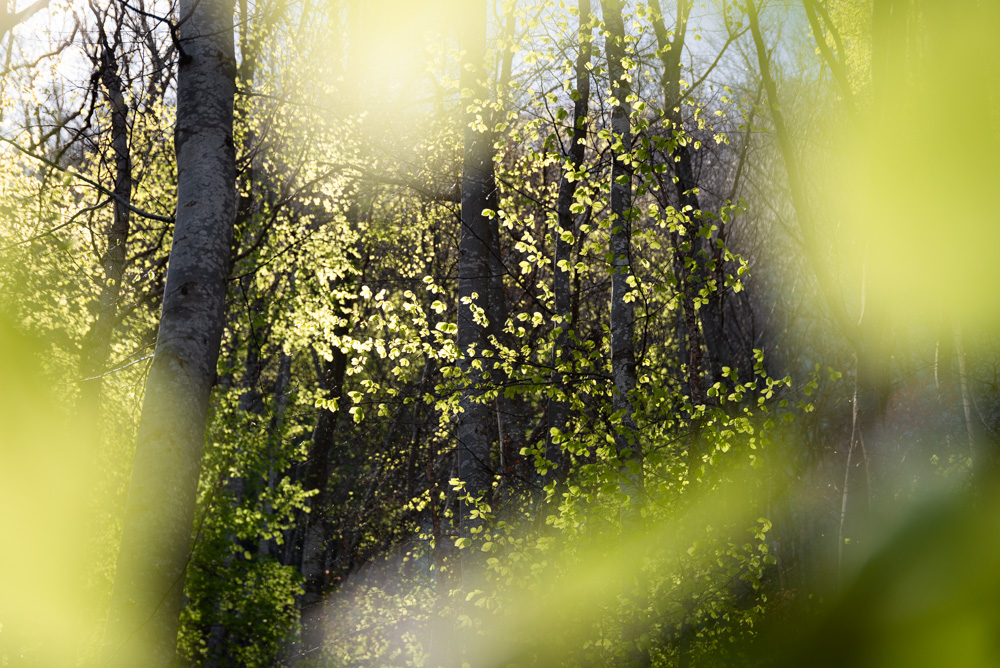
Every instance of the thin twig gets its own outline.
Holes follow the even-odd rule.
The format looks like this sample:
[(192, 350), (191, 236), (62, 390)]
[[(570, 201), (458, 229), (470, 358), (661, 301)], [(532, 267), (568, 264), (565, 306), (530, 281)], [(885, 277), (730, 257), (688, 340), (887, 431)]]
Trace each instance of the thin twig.
[(94, 211), (103, 207), (112, 201), (110, 197), (95, 205), (79, 210), (65, 222), (47, 231), (4, 247), (0, 248), (0, 253), (4, 252), (12, 248), (32, 242), (45, 237), (50, 236), (56, 232), (71, 225), (77, 218), (86, 213)]
[(0, 142), (8, 144), (24, 154), (52, 168), (69, 175), (90, 185), (139, 216), (149, 219), (167, 223), (173, 223), (175, 218), (151, 213), (140, 209), (132, 205), (124, 198), (87, 177), (72, 170), (65, 168), (50, 160), (34, 153), (5, 137), (0, 136)]

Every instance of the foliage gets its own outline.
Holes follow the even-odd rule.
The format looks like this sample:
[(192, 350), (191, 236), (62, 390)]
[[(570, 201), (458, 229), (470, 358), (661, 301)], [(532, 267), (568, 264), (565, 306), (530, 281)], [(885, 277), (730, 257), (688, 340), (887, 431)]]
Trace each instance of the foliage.
[[(570, 2), (490, 2), (488, 74), (480, 97), (460, 87), (459, 23), (446, 11), (420, 12), (398, 1), (303, 3), (262, 1), (238, 3), (237, 210), (223, 343), (211, 402), (178, 647), (190, 664), (265, 665), (742, 665), (758, 660), (760, 631), (816, 609), (829, 581), (849, 585), (853, 567), (880, 538), (874, 517), (921, 498), (929, 486), (968, 485), (977, 445), (996, 437), (996, 357), (989, 336), (976, 330), (962, 348), (962, 308), (941, 305), (964, 287), (912, 268), (912, 257), (934, 266), (925, 241), (861, 221), (918, 217), (937, 162), (902, 145), (945, 117), (925, 74), (893, 79), (888, 102), (880, 101), (870, 2), (812, 1), (786, 14), (761, 7), (761, 29), (790, 36), (757, 61), (741, 10), (729, 5), (680, 27), (682, 4), (623, 3), (632, 149), (610, 127), (615, 100), (601, 2), (586, 17)], [(155, 338), (171, 242), (176, 170), (170, 145), (175, 97), (170, 9), (162, 15), (95, 9), (79, 16), (80, 46), (95, 72), (75, 98), (70, 84), (49, 83), (61, 53), (8, 70), (0, 101), (0, 361), (12, 370), (3, 420), (18, 446), (3, 455), (32, 474), (3, 478), (42, 508), (11, 524), (15, 543), (29, 545), (32, 520), (83, 546), (84, 590), (51, 624), (75, 639), (47, 654), (38, 610), (58, 607), (59, 593), (42, 587), (37, 607), (21, 584), (0, 610), (0, 665), (23, 652), (43, 662), (95, 661), (101, 631), (74, 618), (99, 619), (110, 593), (142, 390)], [(464, 113), (491, 139), (496, 189), (486, 214), (497, 229), (489, 309), (459, 298)], [(99, 85), (105, 45), (126, 90), (133, 207), (124, 270), (100, 373), (83, 372), (106, 286), (115, 176), (110, 103)], [(612, 381), (610, 239), (626, 227), (636, 363), (632, 441), (620, 448), (627, 424)], [(455, 429), (470, 401), (487, 407), (492, 487), (476, 496), (466, 488)], [(71, 587), (48, 554), (37, 560), (10, 557), (0, 570)], [(911, 301), (933, 294), (935, 307), (896, 325), (884, 301), (894, 290)], [(631, 202), (624, 222), (609, 212), (615, 159), (628, 167)], [(923, 8), (907, 26), (904, 65), (920, 62), (931, 9)], [(990, 147), (996, 130), (991, 86), (983, 86), (970, 113)], [(590, 45), (588, 113), (574, 119), (580, 46)], [(489, 336), (480, 351), (459, 348), (457, 322), (468, 311)], [(897, 134), (880, 136), (879, 103), (913, 121)], [(947, 154), (966, 176), (984, 160), (950, 144)], [(44, 500), (46, 462), (65, 459), (50, 471), (69, 490)], [(978, 277), (963, 255), (951, 245), (946, 272)], [(881, 395), (870, 386), (872, 359), (886, 351)], [(678, 81), (667, 81), (667, 52), (682, 49)], [(781, 95), (763, 105), (765, 66)], [(570, 311), (562, 311), (556, 279), (568, 276)], [(962, 218), (987, 211), (980, 186)], [(899, 246), (900, 264), (888, 250), (865, 255), (869, 242)], [(670, 41), (662, 48), (655, 30), (659, 4)], [(873, 177), (879, 164), (920, 179)], [(47, 538), (25, 554), (66, 552)], [(56, 507), (71, 507), (79, 527), (53, 516)], [(796, 181), (808, 184), (805, 211), (792, 191)], [(952, 23), (940, 44), (962, 46)], [(947, 62), (962, 63), (981, 49), (972, 45)], [(24, 444), (36, 440), (50, 453), (41, 459)], [(834, 617), (852, 612), (851, 600), (832, 606)], [(886, 183), (898, 197), (884, 198), (872, 183)], [(971, 68), (955, 66), (971, 91)], [(933, 196), (938, 215), (952, 196)], [(983, 301), (973, 289), (957, 303)], [(913, 109), (931, 99), (933, 116)]]

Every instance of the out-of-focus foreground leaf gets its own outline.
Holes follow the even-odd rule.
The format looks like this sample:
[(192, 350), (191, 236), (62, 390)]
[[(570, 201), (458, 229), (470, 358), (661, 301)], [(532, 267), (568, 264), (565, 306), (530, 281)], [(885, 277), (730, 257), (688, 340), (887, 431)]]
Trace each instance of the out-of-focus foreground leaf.
[(22, 657), (29, 657), (33, 665), (74, 665), (85, 637), (91, 636), (100, 623), (87, 594), (89, 544), (88, 527), (93, 508), (90, 491), (94, 489), (96, 452), (88, 436), (93, 432), (67, 414), (66, 404), (58, 400), (59, 387), (45, 372), (42, 346), (15, 330), (5, 319), (0, 318), (0, 517), (0, 665), (21, 665)]

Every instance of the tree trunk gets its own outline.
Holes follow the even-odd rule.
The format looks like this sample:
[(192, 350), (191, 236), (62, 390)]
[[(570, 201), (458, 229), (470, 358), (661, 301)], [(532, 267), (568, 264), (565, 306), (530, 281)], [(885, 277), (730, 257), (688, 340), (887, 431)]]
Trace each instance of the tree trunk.
[[(265, 310), (264, 296), (259, 294), (254, 297), (249, 309), (249, 336), (244, 362), (244, 372), (241, 382), (243, 389), (239, 404), (240, 413), (256, 415), (255, 425), (262, 429), (265, 415), (264, 396), (260, 387), (264, 364), (264, 348), (268, 333), (255, 327), (259, 314)], [(221, 596), (213, 602), (215, 618), (209, 629), (205, 660), (202, 668), (215, 668), (227, 665), (228, 657), (232, 655), (234, 640), (225, 623), (226, 616)], [(241, 470), (226, 479), (225, 485), (228, 495), (220, 496), (219, 503), (228, 503), (237, 510), (247, 498), (253, 498), (256, 494), (254, 481), (248, 481)], [(235, 552), (230, 548), (223, 560), (223, 573), (231, 572)], [(239, 541), (234, 527), (229, 527), (225, 541), (235, 546)], [(254, 283), (252, 277), (245, 277), (242, 282), (243, 298), (247, 302), (246, 294)], [(240, 547), (240, 553), (249, 546), (245, 545)], [(220, 583), (220, 592), (226, 584)]]
[[(611, 127), (615, 140), (621, 144), (614, 152), (610, 191), (610, 247), (612, 258), (612, 281), (610, 316), (612, 377), (614, 385), (613, 407), (616, 417), (614, 437), (621, 467), (621, 491), (630, 498), (622, 517), (622, 531), (627, 534), (638, 529), (643, 493), (642, 453), (634, 413), (633, 397), (637, 384), (634, 338), (634, 303), (628, 296), (634, 286), (630, 284), (631, 276), (632, 171), (630, 164), (632, 145), (629, 98), (631, 89), (623, 63), (625, 56), (625, 37), (621, 0), (602, 0), (603, 16), (607, 32), (606, 47), (611, 92), (616, 101), (612, 111)], [(623, 640), (627, 646), (630, 665), (649, 665), (649, 653), (641, 649), (638, 642), (641, 632), (638, 612), (645, 607), (640, 573), (626, 574), (623, 594), (629, 603), (623, 629)]]
[[(690, 226), (687, 236), (691, 246), (686, 254), (693, 262), (694, 274), (683, 279), (686, 291), (683, 309), (690, 312), (688, 332), (692, 339), (688, 344), (694, 353), (693, 358), (699, 366), (688, 370), (692, 374), (708, 373), (707, 387), (721, 380), (722, 367), (729, 359), (723, 320), (723, 294), (721, 290), (721, 256), (711, 239), (699, 234), (701, 209), (694, 173), (691, 145), (686, 141), (675, 141), (670, 155), (676, 178), (675, 185), (680, 210), (689, 218)], [(683, 121), (680, 110), (681, 96), (681, 56), (685, 45), (686, 29), (693, 4), (692, 0), (679, 0), (673, 37), (671, 41), (663, 19), (659, 0), (649, 0), (658, 49), (663, 70), (661, 82), (664, 94), (663, 111), (674, 138), (683, 137)], [(706, 302), (698, 309), (694, 310), (694, 301), (700, 298), (704, 289)], [(706, 348), (707, 360), (700, 352), (702, 337)], [(700, 376), (697, 382), (688, 382), (696, 389), (701, 386)], [(703, 402), (705, 397), (691, 397), (694, 402)], [(697, 327), (689, 326), (700, 321), (701, 337)]]
[[(555, 232), (554, 302), (555, 312), (561, 319), (557, 326), (562, 328), (556, 338), (553, 359), (552, 383), (565, 393), (564, 376), (559, 367), (567, 362), (568, 352), (569, 330), (572, 325), (571, 316), (572, 297), (571, 288), (573, 239), (563, 237), (568, 234), (574, 236), (578, 233), (571, 207), (575, 201), (576, 179), (571, 179), (564, 169), (560, 183), (557, 202), (558, 227)], [(576, 96), (573, 114), (574, 123), (569, 154), (571, 169), (578, 172), (585, 156), (590, 90), (589, 66), (591, 59), (591, 44), (592, 36), (590, 0), (578, 0), (579, 20), (579, 48), (576, 64)], [(557, 478), (563, 478), (567, 471), (560, 444), (554, 435), (565, 433), (568, 416), (568, 402), (559, 395), (548, 402), (548, 434), (546, 444), (546, 459), (554, 465)]]
[[(490, 288), (488, 304), (489, 335), (492, 339), (490, 349), (493, 355), (489, 370), (491, 383), (500, 389), (492, 409), (492, 422), (495, 426), (503, 474), (497, 494), (501, 495), (511, 489), (511, 481), (518, 477), (507, 473), (517, 473), (513, 464), (523, 445), (523, 433), (519, 418), (524, 409), (516, 396), (507, 397), (505, 390), (509, 378), (502, 366), (500, 353), (506, 344), (503, 330), (508, 316), (508, 308), (504, 280), (506, 269), (502, 255), (500, 220), (498, 214), (490, 217), (489, 256), (489, 274)], [(483, 136), (488, 142), (481, 155), (482, 164), (489, 165), (485, 208), (495, 211), (499, 209), (498, 191), (493, 173), (493, 128), (502, 113), (495, 106), (489, 115), (483, 114), (490, 124)], [(515, 6), (511, 4), (505, 7), (504, 30), (504, 46), (514, 44), (516, 27)], [(505, 92), (509, 80), (512, 63), (512, 48), (506, 48), (503, 57), (498, 88)], [(483, 85), (481, 97), (485, 105), (487, 96)], [(479, 61), (485, 63), (485, 48)]]
[[(463, 4), (460, 40), (465, 53), (461, 76), (462, 104), (471, 108), (465, 112), (461, 212), (462, 221), (458, 266), (458, 290), (459, 294), (457, 343), (462, 355), (461, 366), (468, 384), (461, 397), (457, 428), (460, 477), (473, 497), (489, 497), (492, 483), (491, 449), (496, 431), (491, 424), (490, 406), (482, 400), (485, 368), (491, 361), (483, 353), (490, 349), (489, 325), (483, 320), (490, 312), (492, 227), (490, 218), (485, 213), (495, 192), (491, 131), (479, 125), (490, 117), (486, 110), (475, 111), (486, 99), (484, 80), (486, 20), (486, 0), (471, 0)], [(470, 529), (467, 513), (463, 511), (462, 524)]]
[[(320, 362), (320, 385), (327, 398), (338, 400), (336, 410), (321, 410), (312, 435), (312, 444), (303, 484), (304, 489), (318, 492), (310, 506), (311, 512), (303, 518), (304, 529), (302, 541), (300, 570), (305, 579), (303, 596), (301, 600), (302, 636), (302, 652), (308, 652), (324, 645), (326, 628), (323, 598), (329, 579), (327, 557), (333, 526), (329, 508), (331, 497), (329, 481), (331, 470), (330, 463), (343, 404), (343, 386), (348, 362), (347, 355), (336, 346), (332, 352), (332, 360)], [(337, 336), (344, 336), (349, 332), (346, 322), (335, 329)]]
[(215, 380), (220, 341), (224, 325), (226, 285), (236, 204), (233, 111), (235, 61), (233, 41), (233, 4), (231, 0), (181, 0), (179, 33), (183, 47), (179, 62), (175, 147), (178, 169), (176, 220), (155, 354), (146, 387), (113, 593), (103, 650), (105, 666), (166, 666), (173, 663), (191, 536), (210, 390)]
[(612, 376), (615, 388), (613, 407), (619, 417), (615, 435), (616, 446), (623, 465), (624, 491), (628, 494), (634, 508), (642, 501), (642, 457), (637, 435), (632, 396), (637, 384), (634, 338), (634, 302), (627, 298), (631, 289), (631, 189), (632, 171), (627, 161), (631, 152), (630, 104), (628, 100), (631, 91), (622, 62), (625, 56), (623, 23), (620, 0), (602, 0), (604, 19), (608, 33), (607, 44), (608, 68), (613, 94), (617, 101), (613, 109), (611, 123), (615, 139), (620, 140), (621, 146), (615, 153), (611, 177), (610, 211), (611, 215), (612, 290), (610, 319)]
[(115, 171), (113, 221), (107, 235), (108, 243), (101, 261), (104, 271), (104, 280), (98, 302), (98, 314), (85, 339), (81, 368), (82, 376), (85, 383), (83, 391), (85, 411), (92, 413), (96, 411), (103, 383), (101, 377), (108, 359), (126, 263), (126, 248), (130, 227), (130, 211), (132, 183), (132, 173), (129, 142), (128, 107), (124, 99), (122, 82), (117, 70), (114, 53), (105, 45), (101, 58), (101, 67), (98, 73), (111, 107), (111, 147), (114, 154)]

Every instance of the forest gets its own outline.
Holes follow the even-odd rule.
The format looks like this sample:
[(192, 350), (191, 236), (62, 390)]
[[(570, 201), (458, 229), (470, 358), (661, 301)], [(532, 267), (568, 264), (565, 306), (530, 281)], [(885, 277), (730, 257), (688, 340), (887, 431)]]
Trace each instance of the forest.
[(1000, 244), (1000, 55), (993, 45), (1000, 7), (988, 0), (4, 0), (0, 15), (0, 666), (411, 666), (1000, 666), (1000, 302), (994, 294)]

